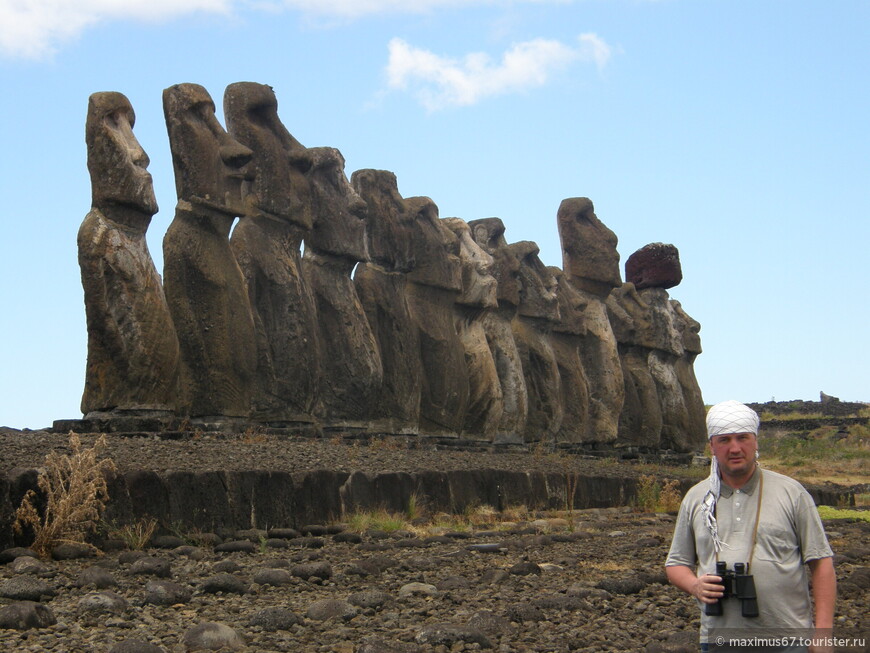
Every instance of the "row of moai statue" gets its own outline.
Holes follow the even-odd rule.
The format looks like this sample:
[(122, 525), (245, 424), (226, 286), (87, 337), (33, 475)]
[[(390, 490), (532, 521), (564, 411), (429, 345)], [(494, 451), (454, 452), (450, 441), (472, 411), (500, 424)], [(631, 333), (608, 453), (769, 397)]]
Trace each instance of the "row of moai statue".
[(704, 443), (704, 407), (692, 364), (700, 350), (699, 327), (666, 292), (682, 278), (676, 248), (654, 243), (629, 258), (626, 284), (621, 281), (616, 237), (596, 216), (588, 198), (564, 199), (556, 215), (563, 252), (563, 269), (544, 266), (532, 241), (508, 244), (501, 219), (439, 219), (437, 205), (427, 197), (402, 198), (392, 172), (367, 169), (346, 177), (342, 154), (330, 147), (305, 148), (281, 124), (272, 87), (245, 81), (229, 85), (224, 95), (225, 130), (206, 89), (193, 83), (168, 87), (162, 96), (178, 195), (175, 216), (163, 239), (164, 275), (159, 276), (146, 245), (146, 231), (157, 207), (146, 155), (133, 134), (134, 112), (126, 96), (110, 91), (90, 97), (86, 135), (94, 205), (79, 230), (78, 247), (87, 315), (88, 355), (82, 410), (86, 418), (157, 413), (200, 420), (233, 419), (277, 427), (311, 425), (332, 429), (364, 429), (373, 433), (449, 435), (507, 442), (595, 443), (692, 452)]

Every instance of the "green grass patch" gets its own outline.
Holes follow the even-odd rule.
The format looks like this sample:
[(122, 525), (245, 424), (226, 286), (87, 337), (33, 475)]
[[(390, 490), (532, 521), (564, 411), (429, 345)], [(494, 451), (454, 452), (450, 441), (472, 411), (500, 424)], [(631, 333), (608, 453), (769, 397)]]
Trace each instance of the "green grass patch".
[(832, 506), (826, 506), (822, 505), (817, 507), (819, 514), (822, 519), (848, 519), (856, 521), (866, 521), (870, 522), (870, 511), (837, 508)]

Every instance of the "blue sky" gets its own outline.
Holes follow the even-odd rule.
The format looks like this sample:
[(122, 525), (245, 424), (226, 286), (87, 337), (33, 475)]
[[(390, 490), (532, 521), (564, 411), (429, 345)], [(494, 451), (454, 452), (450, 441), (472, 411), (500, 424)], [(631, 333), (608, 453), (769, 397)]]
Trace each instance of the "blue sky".
[(870, 3), (860, 0), (828, 2), (797, 0), (262, 0), (0, 0), (0, 78), (2, 93), (0, 180), (5, 216), (0, 223), (0, 300), (4, 309), (0, 325), (0, 426), (40, 428), (59, 418), (78, 418), (86, 355), (84, 306), (76, 256), (76, 230), (91, 206), (83, 127), (90, 93), (117, 90), (128, 96), (137, 114), (135, 133), (149, 156), (160, 209), (147, 237), (158, 270), (162, 269), (161, 242), (177, 201), (161, 102), (162, 89), (181, 81), (203, 84), (220, 107), (225, 86), (240, 80), (273, 85), (284, 124), (303, 145), (338, 147), (347, 159), (347, 171), (378, 167), (395, 171), (403, 196), (428, 195), (439, 205), (441, 217), (502, 217), (509, 241), (535, 240), (546, 264), (562, 264), (555, 215), (562, 198), (588, 196), (598, 215), (618, 236), (621, 261), (649, 242), (673, 243), (680, 249), (684, 281), (670, 292), (700, 324), (703, 348), (695, 367), (706, 402), (817, 399), (821, 390), (849, 401), (870, 401), (870, 304), (866, 285), (870, 157)]

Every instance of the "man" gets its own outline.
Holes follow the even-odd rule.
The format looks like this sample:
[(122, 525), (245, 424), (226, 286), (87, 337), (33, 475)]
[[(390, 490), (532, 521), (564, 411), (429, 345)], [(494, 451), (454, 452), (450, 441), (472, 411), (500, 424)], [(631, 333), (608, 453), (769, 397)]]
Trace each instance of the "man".
[[(690, 489), (682, 501), (666, 566), (668, 581), (697, 599), (704, 610), (701, 619), (701, 651), (730, 650), (824, 651), (830, 648), (807, 646), (799, 638), (811, 638), (814, 626), (818, 632), (832, 629), (836, 587), (832, 553), (812, 498), (797, 481), (757, 466), (759, 417), (751, 408), (734, 401), (726, 401), (711, 407), (705, 420), (713, 457), (710, 477)], [(752, 601), (732, 596), (723, 598), (723, 578), (716, 573), (716, 561), (726, 563), (730, 572), (738, 562), (746, 565), (754, 579), (758, 616), (752, 616)], [(747, 644), (755, 636), (779, 647), (760, 648), (757, 640)], [(808, 587), (807, 566), (812, 584), (812, 602)], [(721, 606), (722, 614), (708, 614)]]

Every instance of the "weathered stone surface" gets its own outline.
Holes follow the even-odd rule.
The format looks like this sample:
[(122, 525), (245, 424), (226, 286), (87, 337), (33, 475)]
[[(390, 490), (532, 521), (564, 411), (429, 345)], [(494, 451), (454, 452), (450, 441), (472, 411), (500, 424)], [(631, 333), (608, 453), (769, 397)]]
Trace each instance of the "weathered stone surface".
[(497, 281), (497, 307), (483, 316), (482, 322), (497, 371), (502, 395), (502, 415), (497, 427), (495, 438), (501, 441), (522, 442), (528, 411), (528, 396), (520, 357), (513, 335), (512, 325), (519, 302), (519, 261), (515, 253), (508, 245), (504, 236), (505, 226), (499, 218), (486, 218), (469, 222), (472, 236), (479, 245), (493, 257), (493, 273)]
[(330, 424), (361, 426), (370, 415), (382, 384), (383, 371), (379, 349), (351, 277), (352, 270), (358, 262), (366, 259), (365, 222), (366, 204), (353, 189), (344, 173), (344, 160), (339, 151), (333, 148), (315, 148), (310, 151), (312, 158), (311, 179), (314, 203), (314, 227), (306, 243), (302, 269), (315, 301), (319, 339), (323, 345), (321, 352), (320, 412)]
[(624, 378), (625, 396), (623, 408), (619, 418), (619, 441), (627, 444), (653, 448), (659, 447), (662, 428), (662, 416), (657, 387), (651, 373), (648, 359), (650, 352), (644, 348), (628, 346), (622, 347), (620, 356)]
[(464, 432), (489, 440), (495, 437), (503, 410), (503, 401), (501, 387), (493, 356), (489, 346), (483, 320), (488, 313), (497, 307), (496, 280), (492, 275), (493, 258), (473, 240), (468, 224), (458, 218), (450, 218), (442, 221), (456, 236), (460, 245), (460, 260), (462, 271), (462, 290), (454, 306), (454, 314), (456, 329), (464, 349), (469, 381), (469, 399), (463, 428)]
[(618, 241), (616, 235), (601, 222), (594, 213), (594, 206), (588, 198), (570, 198), (562, 201), (557, 213), (557, 221), (562, 244), (563, 258), (562, 268), (577, 288), (605, 297), (611, 288), (621, 285), (621, 277), (619, 269), (619, 255), (616, 249)]
[(658, 447), (662, 429), (662, 409), (657, 387), (652, 375), (649, 363), (650, 352), (656, 343), (652, 308), (639, 294), (632, 283), (628, 282), (612, 291), (606, 302), (609, 319), (618, 343), (625, 387), (625, 399), (619, 419), (619, 441), (638, 446)]
[(559, 319), (553, 326), (550, 336), (550, 342), (557, 362), (560, 379), (560, 387), (563, 418), (555, 439), (559, 442), (594, 442), (596, 439), (589, 416), (589, 396), (588, 383), (580, 354), (586, 330), (583, 312), (586, 306), (586, 300), (573, 286), (562, 270), (556, 267), (547, 268), (556, 280), (556, 290), (559, 312)]
[(423, 373), (418, 329), (411, 315), (406, 294), (407, 274), (414, 264), (412, 241), (412, 222), (404, 200), (399, 193), (395, 174), (380, 170), (357, 170), (351, 177), (352, 184), (367, 206), (366, 234), (370, 261), (358, 264), (354, 277), (354, 284), (378, 346), (383, 372), (382, 386), (371, 412), (373, 430), (397, 433), (417, 433), (420, 415), (420, 401)]
[(127, 610), (129, 605), (126, 599), (115, 592), (109, 591), (102, 591), (89, 594), (81, 598), (78, 602), (78, 609), (83, 612), (102, 613), (120, 614)]
[(241, 195), (242, 179), (251, 175), (246, 167), (253, 153), (226, 133), (215, 117), (213, 101), (204, 87), (193, 84), (179, 84), (166, 89), (163, 94), (164, 110), (173, 158), (178, 199), (175, 217), (164, 238), (164, 278), (166, 297), (179, 340), (182, 365), (182, 401), (190, 416), (219, 416), (244, 417), (249, 414), (256, 361), (256, 333), (244, 278), (230, 247), (229, 234), (234, 219), (245, 212)]
[(203, 651), (228, 649), (233, 650), (240, 650), (245, 648), (245, 641), (235, 630), (225, 624), (213, 622), (206, 622), (190, 628), (185, 632), (182, 640), (187, 651)]
[(513, 334), (522, 363), (528, 400), (528, 414), (523, 437), (527, 441), (552, 441), (561, 427), (563, 415), (561, 388), (558, 366), (549, 338), (549, 333), (559, 318), (555, 279), (538, 257), (539, 249), (535, 243), (524, 241), (510, 245), (520, 262), (520, 300), (516, 317), (512, 323)]
[[(507, 246), (501, 219), (439, 221), (437, 207), (428, 197), (402, 199), (393, 172), (361, 169), (350, 184), (338, 149), (303, 147), (280, 122), (274, 90), (265, 85), (242, 81), (228, 87), (223, 102), (230, 134), (218, 123), (208, 91), (195, 84), (180, 84), (164, 90), (164, 108), (179, 198), (175, 218), (164, 239), (165, 293), (143, 242), (156, 207), (145, 155), (132, 133), (134, 115), (127, 99), (116, 93), (93, 94), (87, 128), (94, 208), (81, 227), (79, 245), (89, 324), (89, 364), (82, 406), (88, 418), (70, 426), (117, 433), (177, 427), (179, 417), (192, 417), (203, 430), (243, 429), (257, 422), (276, 427), (355, 429), (397, 434), (458, 435), (506, 443), (545, 439), (569, 443), (613, 442), (684, 449), (702, 422), (700, 391), (691, 365), (701, 346), (689, 320), (678, 317), (665, 290), (681, 281), (678, 250), (658, 242), (637, 251), (625, 264), (630, 283), (621, 284), (616, 236), (597, 217), (590, 199), (565, 198), (557, 213), (564, 268), (547, 271), (526, 244)], [(215, 524), (241, 505), (236, 498), (204, 511)], [(170, 500), (169, 512), (186, 512), (179, 495), (146, 498), (146, 502)]]
[(625, 267), (626, 281), (633, 283), (638, 290), (649, 288), (660, 288), (667, 289), (678, 285), (682, 280), (682, 273), (678, 250), (673, 244), (653, 243), (647, 245), (633, 253), (626, 261)]
[(617, 439), (619, 418), (625, 398), (624, 379), (615, 336), (611, 327), (604, 302), (612, 288), (620, 286), (619, 256), (616, 250), (617, 238), (595, 215), (592, 202), (586, 198), (571, 198), (562, 201), (557, 214), (557, 220), (563, 255), (563, 270), (581, 297), (585, 299), (584, 319), (586, 331), (580, 353), (588, 383), (590, 426), (598, 442), (611, 442)]
[(245, 279), (256, 329), (257, 363), (252, 416), (268, 422), (308, 422), (313, 420), (314, 404), (320, 380), (320, 345), (317, 332), (314, 299), (301, 272), (301, 242), (313, 225), (311, 184), (306, 174), (312, 164), (309, 152), (285, 128), (277, 114), (277, 101), (271, 87), (249, 82), (228, 85), (224, 97), (224, 107), (229, 134), (252, 150), (253, 184), (246, 198), (246, 214), (233, 231), (230, 243)]
[[(693, 373), (686, 369), (686, 355), (682, 341), (688, 340), (691, 346), (700, 347), (696, 330), (693, 334), (686, 319), (678, 316), (665, 288), (650, 287), (638, 292), (632, 283), (627, 283), (611, 293), (607, 303), (611, 322), (619, 340), (623, 367), (626, 377), (626, 403), (620, 421), (620, 441), (651, 447), (688, 451), (703, 444), (698, 438), (698, 428), (703, 432), (703, 403), (698, 403), (700, 392), (693, 389)], [(686, 402), (687, 391), (692, 403), (691, 412)]]
[(85, 415), (110, 411), (173, 410), (179, 362), (178, 344), (161, 282), (147, 246), (146, 232), (157, 206), (150, 175), (147, 171), (149, 160), (132, 131), (135, 120), (134, 110), (125, 95), (104, 91), (90, 96), (86, 126), (86, 139), (92, 190), (92, 207), (78, 231), (78, 256), (84, 293), (88, 336), (88, 356), (81, 410)]
[(412, 317), (418, 329), (423, 373), (421, 389), (420, 430), (432, 434), (458, 434), (463, 426), (468, 402), (469, 384), (463, 346), (456, 332), (453, 317), (453, 306), (461, 290), (461, 269), (458, 238), (439, 220), (437, 206), (429, 198), (416, 197), (405, 200), (413, 222), (413, 242), (416, 267), (409, 273), (407, 291), (408, 303)]
[(670, 299), (674, 311), (676, 326), (681, 334), (684, 353), (675, 361), (675, 372), (683, 393), (683, 399), (687, 415), (687, 431), (679, 442), (671, 443), (678, 451), (694, 451), (702, 449), (706, 441), (706, 411), (701, 390), (694, 371), (694, 361), (702, 349), (699, 335), (700, 324), (686, 313), (679, 302)]
[(56, 617), (49, 607), (33, 601), (19, 601), (0, 608), (0, 628), (20, 630), (26, 630), (34, 628), (46, 628), (57, 623)]

